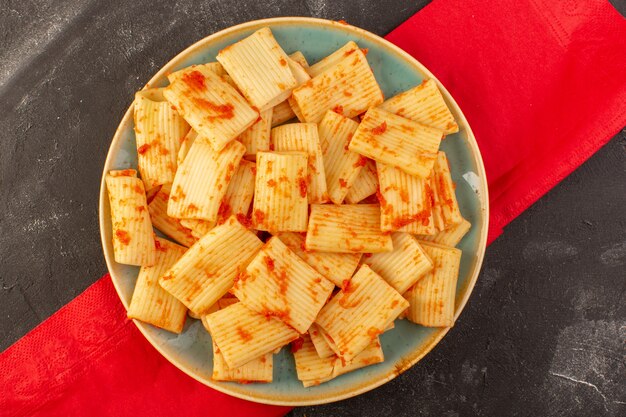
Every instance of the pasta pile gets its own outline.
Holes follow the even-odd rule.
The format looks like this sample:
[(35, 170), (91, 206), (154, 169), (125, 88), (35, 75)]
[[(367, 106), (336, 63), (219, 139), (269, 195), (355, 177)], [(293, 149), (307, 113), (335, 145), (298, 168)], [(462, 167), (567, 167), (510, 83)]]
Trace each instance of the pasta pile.
[[(438, 150), (443, 137), (459, 129), (434, 80), (428, 80), (386, 101), (365, 56), (367, 52), (352, 41), (310, 67), (300, 51), (287, 56), (267, 27), (220, 51), (216, 62), (194, 65), (168, 75), (170, 84), (164, 88), (146, 88), (135, 95), (134, 112), (139, 174), (133, 169), (109, 171), (106, 180), (111, 209), (115, 262), (141, 266), (127, 316), (179, 334), (183, 329), (187, 314), (201, 321), (212, 337), (213, 379), (223, 381), (272, 382), (273, 355), (290, 342), (299, 378), (305, 386), (317, 385), (344, 373), (385, 360), (378, 335), (394, 327), (394, 319), (403, 318), (423, 326), (452, 327), (461, 250), (454, 248), (471, 227), (459, 210), (446, 154)], [(170, 239), (156, 237), (153, 227)]]

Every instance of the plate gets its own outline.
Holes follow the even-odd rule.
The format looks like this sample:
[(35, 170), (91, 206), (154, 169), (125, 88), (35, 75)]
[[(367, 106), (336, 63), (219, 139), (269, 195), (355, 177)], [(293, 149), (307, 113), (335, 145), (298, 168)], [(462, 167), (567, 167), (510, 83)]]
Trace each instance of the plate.
[[(327, 403), (355, 396), (379, 386), (407, 370), (422, 358), (441, 340), (448, 330), (443, 328), (427, 328), (410, 323), (406, 320), (397, 320), (395, 328), (380, 336), (386, 361), (344, 375), (316, 387), (304, 388), (296, 376), (294, 359), (285, 347), (274, 358), (274, 382), (270, 384), (242, 384), (212, 381), (212, 350), (210, 337), (198, 320), (188, 319), (182, 334), (178, 335), (135, 321), (140, 331), (159, 352), (173, 364), (195, 379), (217, 390), (243, 399), (270, 404), (297, 406)], [(383, 39), (365, 30), (341, 23), (313, 18), (288, 17), (253, 21), (229, 28), (202, 39), (179, 54), (160, 70), (147, 84), (151, 87), (167, 86), (166, 74), (190, 65), (214, 61), (219, 50), (249, 35), (260, 27), (269, 26), (280, 44), (288, 54), (300, 49), (311, 64), (337, 49), (351, 39), (369, 50), (367, 57), (386, 98), (419, 84), (424, 78), (435, 78), (425, 67), (405, 52)], [(488, 212), (487, 184), (482, 159), (472, 131), (459, 107), (444, 87), (438, 83), (460, 127), (460, 132), (446, 137), (441, 146), (447, 154), (452, 170), (452, 176), (457, 185), (457, 195), (462, 215), (472, 223), (472, 227), (458, 247), (463, 250), (456, 298), (455, 317), (459, 316), (469, 297), (477, 279), (486, 247)], [(125, 308), (129, 305), (139, 268), (115, 263), (112, 246), (110, 212), (103, 175), (112, 169), (137, 168), (137, 156), (131, 106), (124, 116), (113, 138), (105, 164), (100, 188), (99, 219), (103, 250), (114, 285)], [(129, 99), (133, 97), (134, 91), (122, 91)]]

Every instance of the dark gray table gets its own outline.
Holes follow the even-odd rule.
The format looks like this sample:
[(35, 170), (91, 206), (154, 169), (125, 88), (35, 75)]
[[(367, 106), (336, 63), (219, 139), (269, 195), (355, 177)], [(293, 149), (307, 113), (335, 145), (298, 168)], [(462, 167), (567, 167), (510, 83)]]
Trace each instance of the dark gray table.
[[(101, 251), (97, 217), (98, 189), (102, 167), (114, 130), (136, 91), (166, 62), (185, 47), (208, 34), (240, 22), (269, 16), (308, 15), (346, 21), (384, 35), (425, 5), (428, 1), (285, 1), (163, 1), (154, 7), (148, 0), (103, 2), (98, 0), (36, 1), (3, 0), (0, 5), (0, 338), (0, 351), (7, 347), (85, 289), (106, 271)], [(292, 416), (496, 416), (519, 415), (546, 416), (626, 416), (626, 373), (624, 360), (626, 332), (626, 131), (622, 133), (507, 228), (505, 234), (488, 249), (481, 277), (463, 315), (439, 346), (415, 367), (377, 390), (344, 402), (295, 410)], [(626, 13), (626, 0), (613, 0), (620, 13)]]

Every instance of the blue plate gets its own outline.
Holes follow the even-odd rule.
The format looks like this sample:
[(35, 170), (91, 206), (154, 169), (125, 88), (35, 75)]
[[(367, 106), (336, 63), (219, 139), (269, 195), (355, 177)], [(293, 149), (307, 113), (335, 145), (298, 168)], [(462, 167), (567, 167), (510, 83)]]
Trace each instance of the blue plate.
[[(270, 384), (245, 384), (212, 381), (212, 351), (210, 337), (199, 321), (189, 319), (182, 334), (176, 335), (140, 322), (136, 323), (141, 332), (170, 362), (197, 380), (227, 394), (257, 402), (294, 406), (326, 403), (351, 397), (375, 388), (398, 375), (413, 365), (434, 347), (449, 329), (423, 327), (398, 319), (395, 328), (380, 336), (386, 361), (347, 374), (315, 387), (304, 388), (296, 376), (294, 360), (288, 349), (284, 349), (274, 358), (274, 382)], [(182, 52), (157, 73), (149, 83), (151, 87), (167, 86), (166, 74), (190, 65), (214, 61), (218, 50), (249, 35), (260, 27), (269, 26), (286, 52), (302, 51), (311, 64), (352, 40), (369, 50), (367, 57), (386, 98), (416, 85), (426, 78), (435, 78), (425, 67), (400, 49), (376, 35), (355, 27), (331, 21), (309, 18), (277, 18), (250, 22), (221, 31), (198, 42)], [(439, 84), (460, 128), (460, 133), (447, 136), (442, 145), (449, 159), (462, 215), (472, 223), (472, 227), (459, 246), (463, 251), (456, 301), (456, 318), (460, 314), (476, 282), (486, 247), (488, 213), (486, 180), (482, 160), (475, 139), (463, 114), (447, 91)], [(102, 177), (100, 197), (100, 227), (105, 258), (115, 286), (123, 304), (127, 307), (130, 302), (139, 268), (115, 263), (113, 256), (109, 204)], [(134, 168), (138, 165), (131, 109), (129, 109), (120, 124), (110, 147), (103, 174), (112, 169)], [(128, 98), (135, 92), (128, 91)]]

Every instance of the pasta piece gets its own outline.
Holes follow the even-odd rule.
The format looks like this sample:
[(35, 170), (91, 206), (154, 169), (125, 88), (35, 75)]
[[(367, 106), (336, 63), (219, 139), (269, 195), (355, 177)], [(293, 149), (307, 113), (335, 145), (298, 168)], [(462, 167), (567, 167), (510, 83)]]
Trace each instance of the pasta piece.
[(360, 353), (350, 361), (342, 361), (339, 357), (335, 361), (335, 365), (333, 371), (333, 378), (373, 364), (384, 362), (384, 354), (378, 337), (376, 338)]
[(334, 342), (337, 355), (346, 361), (350, 361), (360, 353), (405, 309), (409, 306), (408, 302), (396, 291), (366, 265), (362, 265), (347, 285), (324, 306), (317, 317), (316, 322)]
[(295, 52), (289, 55), (289, 58), (301, 65), (305, 69), (309, 67), (309, 65), (307, 60), (301, 51), (295, 51)]
[(182, 142), (177, 156), (177, 166), (181, 165), (186, 157), (193, 143), (199, 134), (192, 129), (190, 129), (185, 137)]
[(317, 353), (320, 358), (334, 357), (335, 353), (326, 340), (323, 334), (323, 332), (316, 323), (313, 323), (309, 329), (308, 333)]
[(358, 45), (354, 41), (350, 41), (331, 54), (322, 59), (313, 65), (309, 66), (308, 71), (311, 76), (314, 77), (320, 74), (333, 67), (342, 61), (345, 57), (350, 55), (359, 49)]
[(344, 116), (350, 118), (354, 117), (383, 102), (383, 94), (370, 68), (366, 58), (361, 50), (356, 49), (341, 58), (337, 64), (329, 68), (302, 85), (294, 89), (292, 95), (300, 110), (306, 122), (319, 123), (325, 114), (327, 110), (333, 109)]
[(317, 314), (327, 300), (334, 288), (334, 284), (325, 278), (300, 258), (276, 237), (272, 237), (250, 263), (246, 269), (246, 273), (239, 276), (233, 288), (234, 295), (247, 307), (264, 315), (277, 317), (301, 333), (306, 332), (314, 321)]
[(441, 131), (421, 125), (415, 122), (377, 108), (372, 108), (367, 111), (350, 143), (349, 149), (382, 163), (400, 168), (408, 174), (426, 178), (432, 170), (442, 137)]
[(197, 139), (194, 143), (183, 163), (179, 168), (174, 179), (168, 205), (168, 216), (183, 219), (201, 219), (213, 222), (217, 221), (219, 208), (230, 181), (236, 170), (245, 151), (245, 147), (239, 142), (234, 141), (220, 151), (216, 151), (208, 144)]
[(270, 383), (273, 379), (273, 354), (269, 352), (238, 367), (234, 368), (230, 368), (227, 364), (218, 346), (213, 341), (213, 368), (212, 379), (218, 381), (232, 381), (244, 383), (255, 382), (261, 382)]
[(179, 261), (162, 276), (159, 281), (162, 287), (178, 299), (197, 315), (203, 316), (214, 303), (227, 293), (231, 288), (238, 273), (244, 270), (247, 265), (263, 245), (256, 235), (240, 224), (235, 218), (231, 217), (226, 223), (213, 229), (192, 246)]
[(196, 239), (200, 239), (216, 226), (216, 221), (211, 221), (196, 219), (180, 219), (179, 221), (183, 227), (188, 228), (191, 232), (192, 236)]
[(431, 236), (427, 236), (423, 235), (417, 236), (418, 239), (431, 242), (440, 244), (445, 246), (454, 247), (458, 245), (458, 244), (469, 230), (471, 227), (471, 223), (464, 219), (459, 224), (454, 225), (447, 229), (436, 234)]
[(272, 127), (275, 127), (295, 118), (296, 116), (287, 99), (277, 105), (273, 108)]
[(167, 207), (170, 191), (170, 185), (166, 184), (158, 191), (152, 200), (148, 205), (148, 209), (153, 226), (169, 237), (175, 240), (184, 246), (189, 247), (195, 243), (196, 239), (191, 230), (182, 225), (180, 220), (167, 216)]
[(255, 155), (259, 151), (266, 151), (270, 150), (270, 132), (272, 121), (273, 110), (271, 107), (270, 109), (260, 112), (260, 118), (249, 128), (240, 135), (239, 139), (246, 148), (245, 156), (250, 156)]
[(435, 163), (432, 177), (434, 199), (433, 212), (434, 222), (437, 229), (442, 231), (462, 222), (463, 220), (457, 200), (455, 192), (455, 185), (452, 179), (447, 158), (444, 152), (438, 152), (437, 159)]
[(114, 170), (109, 172), (106, 177), (106, 184), (109, 197), (111, 217), (114, 255), (115, 261), (122, 264), (145, 266), (153, 266), (156, 260), (155, 242), (143, 183), (137, 176), (136, 170), (131, 169), (125, 170)]
[(274, 232), (283, 231), (305, 231), (307, 226), (308, 209), (307, 200), (307, 164), (308, 158), (306, 153), (298, 152), (258, 152), (257, 157), (257, 171), (253, 204), (253, 215), (252, 220), (255, 229)]
[(236, 368), (273, 351), (298, 338), (298, 333), (290, 327), (275, 317), (266, 317), (247, 308), (241, 303), (237, 303), (206, 316), (213, 340), (219, 348), (227, 366), (231, 368)]
[(141, 94), (136, 94), (134, 104), (134, 118), (136, 142), (138, 155), (138, 166), (143, 182), (149, 190), (158, 185), (172, 182), (177, 168), (177, 156), (182, 142), (190, 128), (187, 123), (167, 101), (154, 101)]
[(156, 260), (154, 266), (144, 266), (140, 268), (135, 287), (127, 313), (128, 318), (139, 320), (175, 333), (181, 333), (185, 322), (187, 309), (183, 304), (159, 286), (158, 281), (160, 276), (182, 257), (186, 249), (167, 240), (156, 237), (155, 241), (156, 247)]
[(223, 49), (218, 53), (217, 58), (232, 78), (248, 101), (262, 111), (269, 109), (286, 99), (297, 84), (296, 80), (288, 64), (289, 58), (276, 41), (270, 29), (266, 27), (255, 32), (246, 38)]
[(376, 163), (380, 190), (378, 196), (381, 206), (381, 230), (386, 231), (394, 231), (399, 230), (419, 234), (432, 234), (436, 232), (433, 218), (432, 207), (433, 194), (428, 179), (408, 174), (400, 169), (386, 164)]
[(392, 236), (394, 250), (390, 252), (373, 254), (369, 257), (364, 258), (364, 263), (371, 267), (371, 269), (379, 275), (397, 291), (402, 294), (433, 268), (433, 264), (423, 250), (414, 237), (407, 233), (393, 233)]
[(287, 60), (290, 69), (295, 79), (296, 79), (297, 85), (299, 85), (308, 81), (312, 78), (311, 77), (306, 70), (305, 67), (296, 61), (288, 57)]
[(163, 93), (166, 98), (178, 111), (199, 135), (198, 141), (208, 141), (216, 151), (223, 149), (227, 144), (235, 139), (248, 128), (258, 119), (259, 115), (236, 90), (221, 77), (205, 66), (199, 65), (189, 70), (184, 70), (177, 76), (170, 75), (170, 85), (164, 89)]
[(346, 194), (345, 199), (346, 203), (355, 204), (376, 193), (379, 187), (376, 165), (373, 161), (368, 159), (365, 165), (361, 170)]
[(349, 151), (348, 146), (351, 138), (358, 127), (358, 123), (350, 119), (343, 117), (330, 109), (319, 124), (318, 129), (321, 146), (323, 154), (324, 167), (328, 186), (328, 193), (332, 202), (336, 204), (341, 204), (349, 190), (351, 188), (363, 167), (367, 162), (367, 158), (353, 152)]
[(306, 238), (306, 249), (311, 251), (350, 253), (371, 253), (391, 251), (393, 247), (391, 237), (387, 234), (382, 232), (380, 226), (380, 206), (376, 204), (357, 204), (353, 205), (311, 205), (311, 213)]
[(302, 341), (302, 345), (293, 352), (296, 366), (296, 370), (298, 379), (303, 382), (305, 386), (316, 385), (331, 378), (335, 364), (336, 358), (334, 355), (323, 358), (319, 356), (311, 339), (308, 334), (301, 335)]
[[(303, 67), (293, 60), (289, 59), (288, 63), (293, 74), (296, 79), (298, 86), (310, 80), (311, 78)], [(293, 112), (300, 122), (304, 122), (306, 121), (297, 103), (291, 95), (287, 100), (287, 101)]]
[(434, 269), (421, 279), (403, 295), (411, 303), (407, 313), (408, 320), (421, 325), (431, 327), (449, 327), (453, 325), (454, 321), (455, 297), (461, 257), (461, 250), (427, 242), (419, 242), (433, 263)]
[(218, 223), (222, 223), (228, 219), (233, 214), (240, 222), (244, 223), (250, 207), (253, 198), (255, 183), (256, 164), (249, 161), (242, 160), (239, 166), (232, 177), (229, 184), (218, 213)]
[(297, 233), (286, 232), (278, 234), (278, 236), (282, 242), (314, 269), (340, 288), (345, 280), (349, 280), (357, 268), (362, 255), (359, 253), (344, 253), (322, 252), (309, 251), (305, 249), (305, 235)]
[(308, 157), (307, 177), (310, 179), (307, 186), (308, 202), (311, 204), (320, 204), (328, 201), (328, 196), (326, 186), (326, 178), (324, 168), (324, 161), (322, 157), (322, 153), (316, 125), (311, 123), (291, 123), (271, 129), (271, 137), (274, 148), (277, 152), (297, 151), (307, 153)]
[(446, 134), (451, 134), (459, 131), (459, 128), (440, 91), (434, 79), (423, 80), (421, 84), (395, 96), (385, 101), (380, 107), (382, 109), (425, 125), (441, 130)]

